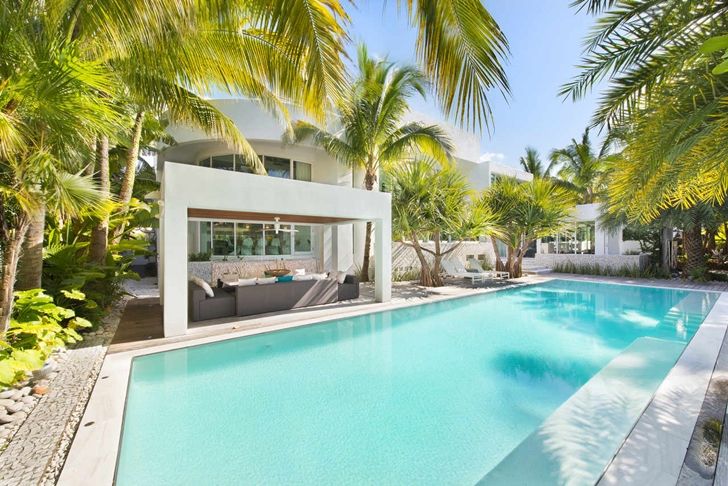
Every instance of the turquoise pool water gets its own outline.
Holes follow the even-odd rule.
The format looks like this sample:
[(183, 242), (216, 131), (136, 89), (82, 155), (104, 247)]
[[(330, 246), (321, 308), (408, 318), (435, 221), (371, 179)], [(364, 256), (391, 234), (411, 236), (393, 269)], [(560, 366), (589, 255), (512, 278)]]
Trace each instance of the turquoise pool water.
[[(567, 405), (579, 407), (582, 392), (594, 387), (609, 390), (595, 381), (606, 375), (613, 384), (629, 379), (635, 390), (632, 408), (643, 408), (713, 305), (717, 294), (556, 280), (547, 283), (374, 314), (139, 357), (133, 360), (117, 472), (117, 485), (192, 485), (255, 484), (278, 485), (413, 484), (440, 485), (507, 484), (514, 455), (539, 455), (539, 446), (529, 437), (560, 416)], [(591, 452), (594, 471), (606, 464), (614, 450), (604, 459), (605, 452)], [(619, 434), (632, 423), (605, 423)]]

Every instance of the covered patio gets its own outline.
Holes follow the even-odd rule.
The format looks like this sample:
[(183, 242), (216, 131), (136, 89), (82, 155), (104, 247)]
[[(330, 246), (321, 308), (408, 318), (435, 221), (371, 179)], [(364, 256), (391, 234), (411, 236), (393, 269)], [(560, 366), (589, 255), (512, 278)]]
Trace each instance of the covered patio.
[(354, 188), (210, 169), (166, 161), (162, 178), (160, 209), (159, 255), (159, 288), (164, 320), (164, 337), (186, 335), (188, 328), (188, 218), (200, 218), (272, 222), (276, 217), (287, 223), (315, 224), (323, 226), (327, 236), (321, 243), (324, 247), (326, 270), (348, 270), (339, 266), (343, 255), (352, 253), (349, 239), (340, 237), (339, 227), (370, 221), (374, 223), (375, 301), (386, 302), (391, 299), (391, 196), (386, 193), (366, 191)]

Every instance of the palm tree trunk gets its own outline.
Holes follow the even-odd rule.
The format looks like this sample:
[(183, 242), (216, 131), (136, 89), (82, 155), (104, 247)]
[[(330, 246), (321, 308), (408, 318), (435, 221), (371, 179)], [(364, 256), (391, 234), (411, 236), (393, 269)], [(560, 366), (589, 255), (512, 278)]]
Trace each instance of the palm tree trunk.
[(13, 293), (16, 277), (19, 258), (24, 238), (30, 224), (30, 219), (23, 215), (18, 216), (18, 223), (17, 227), (7, 232), (8, 236), (2, 244), (2, 276), (0, 279), (0, 297), (2, 300), (0, 303), (0, 334), (4, 333), (9, 327), (13, 304)]
[(683, 244), (686, 255), (686, 259), (683, 271), (685, 275), (689, 275), (694, 270), (704, 267), (704, 255), (701, 232), (701, 224), (694, 222), (693, 226), (690, 228), (683, 229)]
[(419, 260), (421, 267), (420, 277), (419, 281), (420, 285), (427, 287), (433, 287), (432, 273), (426, 258), (422, 249), (419, 244), (418, 234), (411, 234), (412, 246), (414, 249)]
[[(370, 257), (371, 241), (372, 229), (373, 225), (371, 221), (367, 221), (366, 226), (364, 252), (360, 276), (360, 280), (363, 282), (369, 282), (369, 273)], [(376, 179), (376, 175), (369, 170), (366, 171), (365, 178), (365, 189), (372, 192)]]
[[(119, 196), (119, 200), (121, 204), (119, 211), (124, 212), (128, 209), (128, 205), (131, 200), (135, 180), (136, 168), (138, 160), (143, 123), (145, 112), (141, 111), (137, 113), (132, 131), (131, 143), (127, 153), (124, 177), (123, 178)], [(121, 224), (115, 231), (114, 237), (115, 241), (124, 230), (125, 225)]]
[[(98, 263), (103, 265), (106, 261), (108, 238), (109, 214), (105, 211), (96, 225), (92, 228), (89, 247), (88, 261)], [(97, 153), (97, 175), (101, 192), (108, 196), (110, 189), (109, 156), (108, 135), (101, 135), (98, 141), (96, 149)]]
[(494, 266), (496, 271), (506, 271), (505, 267), (500, 256), (495, 237), (490, 237), (494, 251)]
[(20, 290), (28, 290), (41, 288), (42, 282), (43, 258), (43, 248), (45, 221), (45, 208), (42, 208), (32, 219), (26, 232), (23, 242), (17, 266), (17, 275), (15, 285), (15, 289)]
[(434, 262), (432, 270), (432, 279), (433, 287), (440, 287), (444, 285), (442, 278), (440, 274), (440, 265), (442, 258), (441, 250), (440, 245), (440, 237), (439, 230), (435, 230), (433, 233), (433, 237), (435, 249), (434, 256)]

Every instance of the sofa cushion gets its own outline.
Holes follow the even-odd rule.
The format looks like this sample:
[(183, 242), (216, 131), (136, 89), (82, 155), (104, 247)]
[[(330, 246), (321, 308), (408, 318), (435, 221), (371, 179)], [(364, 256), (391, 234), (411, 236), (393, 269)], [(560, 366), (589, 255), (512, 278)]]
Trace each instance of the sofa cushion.
[(238, 282), (238, 286), (246, 286), (255, 285), (257, 282), (257, 278), (249, 278), (245, 279), (239, 279)]
[(347, 274), (346, 272), (343, 272), (339, 271), (336, 277), (337, 281), (339, 284), (343, 284), (346, 278)]
[(329, 274), (325, 273), (313, 273), (313, 279), (316, 280), (322, 280), (327, 278)]
[(202, 279), (198, 277), (193, 276), (188, 279), (191, 281), (202, 288), (205, 292), (208, 298), (209, 297), (214, 297), (214, 295), (213, 291), (211, 287), (207, 282)]
[(296, 281), (306, 281), (313, 280), (313, 275), (300, 275), (298, 274), (293, 276), (293, 280)]
[(258, 279), (257, 277), (257, 284), (260, 285), (268, 284), (272, 284), (276, 282), (276, 277), (269, 277), (263, 278), (259, 277)]

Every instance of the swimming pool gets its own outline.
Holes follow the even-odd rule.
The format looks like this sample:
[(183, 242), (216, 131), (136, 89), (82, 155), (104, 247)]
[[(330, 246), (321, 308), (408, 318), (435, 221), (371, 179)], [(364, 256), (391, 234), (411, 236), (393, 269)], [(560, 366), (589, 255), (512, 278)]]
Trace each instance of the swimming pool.
[(623, 418), (617, 413), (600, 425), (606, 450), (589, 450), (586, 462), (577, 462), (576, 477), (584, 484), (601, 471), (617, 448), (609, 445), (629, 433), (635, 413), (643, 409), (717, 299), (718, 294), (556, 280), (546, 283), (417, 306), (139, 357), (132, 364), (116, 477), (116, 485), (211, 484), (507, 484), (525, 457), (548, 470), (552, 458), (544, 453), (543, 432), (569, 430), (568, 437), (556, 445), (573, 455), (572, 443), (581, 430), (566, 422), (595, 390), (608, 396), (613, 387), (630, 398)]

